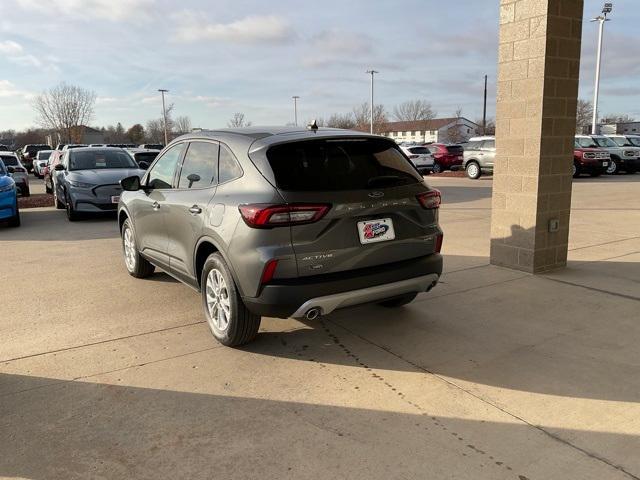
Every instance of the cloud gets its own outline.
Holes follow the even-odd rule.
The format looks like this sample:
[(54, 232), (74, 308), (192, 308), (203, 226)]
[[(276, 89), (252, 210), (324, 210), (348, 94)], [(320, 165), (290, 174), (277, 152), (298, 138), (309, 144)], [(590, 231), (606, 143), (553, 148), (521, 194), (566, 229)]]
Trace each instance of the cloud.
[(346, 64), (362, 63), (362, 57), (371, 55), (373, 51), (373, 42), (369, 36), (355, 32), (351, 32), (335, 29), (323, 30), (309, 39), (310, 47), (305, 50), (305, 55), (302, 61), (303, 65), (310, 67), (322, 67), (331, 64)]
[(282, 44), (296, 37), (294, 30), (286, 20), (276, 15), (258, 16), (254, 15), (229, 23), (208, 23), (198, 14), (188, 11), (174, 16), (179, 24), (174, 33), (176, 40), (184, 42), (195, 42), (201, 40), (219, 40), (234, 43), (261, 43)]
[(0, 79), (0, 98), (6, 98), (10, 99), (12, 98), (29, 99), (33, 98), (34, 94), (30, 92), (23, 90), (18, 89), (14, 84), (7, 80)]
[(109, 20), (113, 21), (124, 20), (129, 18), (136, 22), (145, 17), (144, 15), (140, 17), (138, 15), (143, 14), (148, 15), (150, 9), (156, 0), (48, 0), (46, 3), (41, 0), (18, 0), (18, 4), (23, 8), (32, 11), (48, 14), (53, 11), (57, 19), (61, 15), (83, 18), (91, 17)]
[(13, 55), (22, 53), (23, 49), (21, 45), (14, 41), (10, 40), (0, 42), (0, 53), (7, 55)]

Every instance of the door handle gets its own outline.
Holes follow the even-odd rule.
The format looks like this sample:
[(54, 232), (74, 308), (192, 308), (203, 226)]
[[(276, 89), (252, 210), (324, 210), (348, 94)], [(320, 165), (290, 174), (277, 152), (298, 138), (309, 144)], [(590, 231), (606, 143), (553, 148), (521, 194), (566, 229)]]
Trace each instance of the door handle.
[(156, 201), (154, 201), (154, 204), (153, 202), (152, 207), (154, 211), (158, 211), (160, 208), (160, 204)]
[(202, 212), (202, 208), (201, 208), (197, 205), (193, 205), (190, 209), (189, 207), (189, 212), (194, 215), (200, 214)]

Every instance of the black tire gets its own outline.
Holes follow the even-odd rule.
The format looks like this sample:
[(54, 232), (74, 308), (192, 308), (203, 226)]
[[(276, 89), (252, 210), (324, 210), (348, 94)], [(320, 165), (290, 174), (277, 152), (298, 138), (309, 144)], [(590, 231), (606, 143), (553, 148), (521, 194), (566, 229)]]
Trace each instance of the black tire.
[(73, 222), (78, 220), (79, 218), (79, 213), (74, 210), (72, 201), (69, 197), (67, 193), (65, 196), (65, 204), (66, 214), (69, 221)]
[(619, 162), (613, 157), (612, 157), (609, 165), (607, 168), (606, 173), (611, 175), (615, 175), (619, 173)]
[(581, 174), (581, 170), (579, 166), (574, 161), (572, 173), (573, 178), (578, 178)]
[(414, 292), (397, 297), (377, 303), (381, 306), (388, 308), (395, 308), (403, 306), (413, 301), (417, 297), (417, 293)]
[(17, 199), (16, 200), (16, 213), (14, 216), (9, 219), (8, 224), (9, 227), (19, 227), (21, 223), (20, 216)]
[(482, 173), (481, 169), (478, 162), (476, 161), (470, 161), (466, 164), (465, 168), (468, 178), (473, 179), (478, 179), (481, 177)]
[(434, 162), (433, 169), (434, 170), (432, 170), (434, 174), (436, 173), (440, 173), (445, 170), (443, 168), (439, 163), (440, 162)]
[[(131, 221), (127, 218), (122, 225), (121, 234), (121, 243), (123, 251), (123, 255), (128, 273), (135, 278), (145, 278), (153, 274), (155, 270), (155, 266), (141, 256), (138, 250), (135, 233)], [(127, 255), (127, 250), (125, 243), (126, 231), (131, 232), (131, 238), (133, 251), (131, 257), (132, 262), (128, 262)]]
[[(254, 339), (258, 332), (261, 321), (261, 317), (250, 312), (244, 304), (238, 292), (232, 275), (222, 256), (218, 253), (214, 253), (207, 258), (203, 267), (201, 279), (201, 290), (202, 302), (205, 318), (210, 329), (217, 341), (226, 346), (234, 347), (245, 344)], [(211, 316), (208, 300), (208, 292), (214, 296), (214, 290), (209, 279), (209, 275), (212, 271), (219, 273), (224, 282), (224, 287), (219, 290), (221, 296), (227, 301), (229, 309), (228, 323), (220, 329), (219, 322)]]
[(30, 197), (30, 186), (29, 188), (28, 186), (23, 189), (21, 189), (21, 193), (23, 197)]
[(46, 182), (45, 180), (45, 191), (47, 194), (51, 194), (53, 193), (52, 190)]

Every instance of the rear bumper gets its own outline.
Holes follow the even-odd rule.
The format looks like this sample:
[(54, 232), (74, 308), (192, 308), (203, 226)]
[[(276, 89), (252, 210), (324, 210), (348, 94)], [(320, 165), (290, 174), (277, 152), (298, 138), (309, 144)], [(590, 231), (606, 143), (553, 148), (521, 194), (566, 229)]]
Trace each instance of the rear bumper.
[(281, 318), (298, 317), (302, 316), (311, 308), (320, 308), (325, 315), (338, 308), (383, 300), (407, 293), (422, 292), (426, 291), (436, 284), (442, 272), (443, 259), (439, 253), (428, 256), (396, 263), (352, 271), (283, 280), (278, 283), (265, 286), (258, 297), (244, 297), (243, 301), (251, 312), (258, 315)]

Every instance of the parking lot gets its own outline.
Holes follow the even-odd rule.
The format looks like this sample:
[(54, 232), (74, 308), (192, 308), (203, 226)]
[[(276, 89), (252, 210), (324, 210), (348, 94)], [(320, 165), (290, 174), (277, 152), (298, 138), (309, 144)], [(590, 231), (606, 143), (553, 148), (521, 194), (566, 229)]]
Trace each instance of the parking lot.
[(65, 478), (300, 478), (611, 479), (640, 478), (640, 210), (640, 174), (574, 180), (568, 269), (540, 277), (488, 265), (492, 179), (430, 177), (429, 182), (443, 192), (441, 223), (444, 230), (445, 276), (436, 289), (389, 317), (389, 311), (370, 305), (341, 311), (314, 322), (264, 319), (256, 342), (236, 350), (215, 343), (203, 321), (200, 295), (160, 272), (145, 281), (129, 277), (122, 262), (117, 223), (110, 217), (68, 222), (63, 211), (47, 208), (23, 210), (21, 228), (0, 230), (3, 263), (3, 321), (0, 325), (0, 477), (38, 479)]

